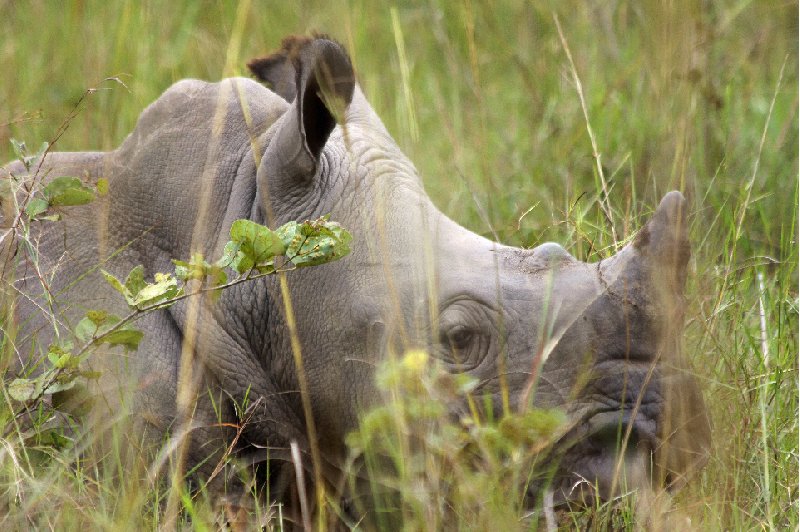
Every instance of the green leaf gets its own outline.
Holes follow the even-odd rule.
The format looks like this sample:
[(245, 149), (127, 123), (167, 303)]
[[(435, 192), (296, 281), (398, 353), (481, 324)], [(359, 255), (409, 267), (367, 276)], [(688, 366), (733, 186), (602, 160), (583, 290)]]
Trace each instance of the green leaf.
[(113, 275), (106, 271), (101, 269), (101, 273), (109, 284), (117, 291), (124, 296), (129, 303), (130, 304), (131, 295), (129, 291), (122, 282)]
[(55, 369), (76, 369), (80, 361), (81, 360), (72, 353), (73, 346), (71, 341), (62, 341), (61, 345), (57, 344), (51, 344), (48, 348), (47, 357)]
[(110, 315), (104, 311), (97, 311), (93, 310), (87, 312), (87, 316), (80, 321), (76, 326), (74, 330), (75, 336), (83, 342), (87, 342), (93, 338), (109, 330), (120, 321), (120, 318), (114, 315)]
[(97, 192), (99, 196), (104, 196), (108, 193), (109, 187), (109, 183), (107, 178), (98, 178), (96, 185)]
[(144, 335), (142, 331), (130, 328), (123, 328), (109, 333), (100, 340), (101, 343), (106, 343), (113, 346), (122, 346), (127, 350), (131, 351), (137, 349)]
[(221, 268), (231, 267), (232, 269), (237, 270), (233, 263), (236, 261), (239, 254), (239, 249), (240, 245), (232, 241), (228, 241), (223, 250), (223, 254), (221, 258), (214, 263)]
[(267, 262), (284, 253), (285, 247), (281, 238), (267, 227), (245, 219), (240, 219), (233, 223), (230, 232), (231, 240), (239, 245), (239, 252), (244, 256), (238, 260), (236, 269), (239, 273), (243, 273), (258, 265), (266, 265)]
[(108, 344), (112, 346), (122, 346), (127, 350), (136, 350), (143, 336), (143, 332), (126, 325), (117, 330), (112, 330), (121, 320), (118, 316), (109, 314), (103, 311), (88, 311), (86, 317), (81, 320), (75, 328), (74, 333), (82, 342), (88, 342), (94, 339), (99, 344)]
[(51, 394), (72, 388), (78, 375), (69, 373), (63, 374), (59, 376), (54, 372), (57, 370), (50, 370), (34, 378), (17, 378), (11, 381), (7, 387), (10, 396), (15, 400), (24, 402), (29, 401), (46, 394)]
[(231, 240), (225, 246), (222, 257), (215, 264), (220, 267), (229, 267), (241, 274), (255, 270), (264, 275), (276, 271), (275, 257), (283, 255), (296, 267), (306, 267), (334, 261), (348, 254), (351, 235), (338, 224), (328, 220), (324, 217), (317, 220), (300, 223), (293, 221), (283, 225), (274, 232), (265, 227), (248, 220), (237, 220), (231, 227)]
[(29, 218), (33, 219), (40, 214), (45, 212), (49, 206), (49, 203), (45, 200), (38, 198), (32, 198), (28, 203), (25, 209), (25, 211)]
[(139, 265), (132, 269), (128, 275), (124, 285), (114, 276), (104, 270), (100, 270), (107, 281), (119, 292), (125, 297), (126, 301), (130, 307), (140, 309), (163, 302), (179, 296), (183, 293), (176, 278), (169, 274), (155, 273), (155, 284), (147, 283), (144, 279), (143, 267)]
[(74, 334), (79, 340), (83, 342), (87, 342), (94, 337), (98, 329), (98, 325), (88, 318), (83, 318), (76, 326), (74, 330)]
[(295, 233), (291, 245), (287, 247), (287, 256), (298, 268), (328, 263), (339, 259), (350, 253), (349, 244), (353, 237), (338, 224), (323, 219), (311, 222), (304, 222)]
[(23, 402), (31, 400), (41, 395), (41, 391), (42, 383), (37, 379), (16, 378), (10, 382), (7, 389), (9, 394), (15, 400)]
[(126, 278), (125, 282), (125, 286), (132, 298), (136, 298), (139, 293), (147, 284), (144, 278), (144, 270), (142, 265), (138, 265), (132, 269)]
[(54, 179), (44, 187), (43, 194), (51, 206), (71, 206), (82, 205), (90, 202), (95, 199), (95, 193), (91, 188), (85, 187), (79, 179), (75, 177), (61, 176)]
[(141, 309), (176, 297), (182, 293), (182, 291), (178, 284), (178, 280), (170, 274), (155, 273), (155, 284), (147, 284), (134, 296), (134, 305)]

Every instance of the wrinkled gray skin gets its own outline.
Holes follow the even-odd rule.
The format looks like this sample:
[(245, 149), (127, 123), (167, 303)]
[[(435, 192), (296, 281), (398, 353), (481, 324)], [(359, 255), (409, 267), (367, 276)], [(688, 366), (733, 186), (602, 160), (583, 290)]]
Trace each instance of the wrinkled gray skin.
[[(530, 250), (509, 247), (478, 236), (447, 218), (431, 203), (411, 162), (401, 153), (355, 83), (349, 60), (339, 45), (320, 38), (306, 45), (294, 60), (256, 74), (280, 89), (281, 96), (250, 79), (234, 78), (215, 83), (187, 80), (176, 83), (144, 111), (135, 130), (115, 152), (50, 153), (38, 176), (76, 175), (90, 182), (106, 176), (111, 184), (108, 196), (88, 206), (65, 209), (64, 222), (41, 224), (42, 270), (53, 273), (60, 319), (74, 326), (88, 308), (103, 308), (125, 316), (126, 305), (93, 268), (99, 264), (121, 278), (140, 263), (148, 274), (172, 270), (171, 258), (188, 258), (194, 250), (218, 258), (233, 220), (246, 218), (275, 227), (290, 220), (312, 219), (327, 213), (353, 233), (352, 254), (337, 262), (287, 274), (320, 448), (331, 480), (345, 453), (343, 439), (365, 407), (379, 400), (373, 384), (373, 369), (387, 348), (425, 347), (453, 370), (475, 375), (500, 408), (501, 371), (509, 385), (513, 409), (528, 397), (537, 406), (563, 408), (573, 423), (560, 448), (558, 471), (552, 485), (556, 503), (581, 496), (581, 479), (597, 483), (604, 498), (610, 496), (611, 484), (674, 486), (705, 461), (710, 432), (700, 392), (681, 360), (682, 294), (688, 256), (684, 198), (676, 191), (665, 196), (648, 225), (618, 254), (595, 265), (580, 262), (552, 242)], [(233, 403), (259, 402), (235, 448), (243, 457), (263, 456), (266, 445), (278, 464), (291, 440), (308, 449), (302, 405), (278, 277), (271, 277), (226, 290), (215, 306), (196, 298), (150, 315), (137, 324), (147, 333), (137, 353), (105, 355), (102, 385), (116, 413), (127, 385), (137, 390), (130, 408), (156, 439), (178, 425), (178, 382), (187, 376), (195, 392), (182, 402), (193, 409), (189, 466), (233, 441), (234, 431), (215, 422), (240, 422)], [(48, 328), (31, 302), (21, 297), (17, 311), (25, 333)], [(24, 293), (41, 294), (41, 287), (29, 264), (16, 264), (17, 287)], [(334, 96), (344, 110), (339, 126), (319, 95)], [(619, 422), (629, 433), (627, 451), (617, 452)], [(624, 458), (624, 479), (614, 482), (616, 459)], [(20, 176), (26, 173), (18, 162), (1, 170)], [(301, 71), (294, 81), (285, 77), (295, 63)]]

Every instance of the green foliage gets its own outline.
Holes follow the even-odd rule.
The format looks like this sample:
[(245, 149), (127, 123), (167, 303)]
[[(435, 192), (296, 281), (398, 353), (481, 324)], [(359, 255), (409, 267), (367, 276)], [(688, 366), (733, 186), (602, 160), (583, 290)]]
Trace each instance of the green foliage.
[(95, 199), (95, 191), (83, 185), (80, 179), (74, 177), (60, 176), (49, 182), (43, 189), (43, 194), (49, 206), (74, 206), (87, 204)]
[(313, 221), (307, 221), (301, 224), (290, 222), (279, 228), (276, 233), (285, 247), (285, 254), (288, 260), (298, 268), (317, 265), (336, 260), (346, 255), (350, 252), (349, 244), (352, 239), (351, 235), (336, 222), (329, 222), (326, 217)]
[[(401, 524), (412, 529), (472, 528), (481, 529), (496, 526), (503, 529), (515, 528), (530, 518), (525, 495), (526, 486), (534, 476), (547, 474), (536, 469), (537, 460), (563, 432), (567, 418), (558, 410), (531, 409), (520, 413), (507, 412), (498, 419), (494, 418), (491, 409), (481, 415), (475, 404), (483, 403), (476, 379), (463, 374), (451, 374), (421, 351), (410, 351), (397, 360), (388, 359), (377, 369), (377, 383), (386, 400), (362, 416), (357, 430), (348, 435), (347, 442), (352, 454), (352, 464), (363, 458), (371, 485), (372, 499), (356, 502), (365, 511), (374, 507), (374, 517), (383, 529), (390, 529)], [(351, 484), (354, 488), (364, 473), (355, 468), (351, 473)]]
[(270, 273), (274, 271), (274, 257), (284, 254), (285, 248), (280, 238), (268, 228), (248, 220), (237, 220), (232, 224), (230, 232), (231, 240), (225, 247), (222, 263), (228, 265), (240, 274), (246, 273), (254, 269), (261, 273)]
[(75, 326), (74, 333), (77, 338), (85, 343), (107, 344), (113, 346), (121, 346), (130, 351), (136, 350), (143, 336), (143, 332), (121, 323), (121, 318), (103, 311), (89, 311), (85, 317)]
[(318, 265), (337, 260), (348, 254), (351, 235), (338, 224), (324, 217), (317, 220), (299, 223), (294, 221), (285, 224), (274, 231), (248, 220), (238, 220), (232, 224), (230, 233), (231, 239), (225, 246), (223, 256), (216, 264), (229, 267), (241, 274), (255, 271), (261, 274), (273, 273), (282, 266), (276, 266), (276, 257), (284, 256), (283, 269), (290, 269)]
[(178, 285), (178, 281), (172, 274), (156, 273), (154, 283), (147, 283), (144, 279), (144, 271), (140, 264), (129, 273), (124, 283), (104, 270), (100, 271), (111, 286), (121, 294), (132, 309), (142, 310), (146, 308), (168, 303), (183, 294), (183, 288)]
[[(58, 213), (42, 216), (52, 207), (66, 207), (84, 205), (94, 200), (98, 193), (102, 195), (107, 192), (108, 182), (104, 178), (98, 181), (96, 189), (86, 186), (78, 177), (62, 176), (56, 176), (40, 189), (40, 197), (30, 194), (23, 210), (30, 220), (37, 219), (53, 221), (57, 221), (61, 218)], [(38, 151), (33, 154), (28, 154), (26, 143), (12, 138), (10, 142), (17, 159), (22, 162), (26, 170), (34, 176), (38, 175), (40, 162), (50, 148), (50, 144), (46, 142), (42, 144)], [(29, 187), (35, 183), (35, 176), (34, 182), (30, 182), (23, 178), (19, 178), (14, 182), (9, 191), (16, 194), (24, 188), (26, 193), (30, 193)]]
[(43, 156), (47, 151), (50, 143), (44, 142), (36, 152), (32, 154), (28, 154), (27, 146), (25, 142), (12, 138), (11, 137), (10, 142), (12, 146), (14, 154), (18, 160), (22, 162), (24, 167), (29, 171), (40, 162)]

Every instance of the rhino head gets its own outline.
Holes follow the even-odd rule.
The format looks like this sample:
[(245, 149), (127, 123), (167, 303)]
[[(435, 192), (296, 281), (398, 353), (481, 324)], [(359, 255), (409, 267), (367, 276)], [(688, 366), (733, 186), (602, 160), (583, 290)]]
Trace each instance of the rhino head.
[(613, 257), (591, 264), (578, 261), (557, 244), (549, 243), (530, 249), (509, 247), (474, 234), (449, 219), (432, 204), (412, 163), (402, 154), (356, 84), (349, 58), (339, 45), (327, 39), (288, 38), (281, 52), (250, 62), (250, 70), (292, 104), (268, 133), (268, 146), (257, 171), (265, 218), (272, 224), (329, 213), (353, 233), (352, 254), (338, 263), (294, 273), (289, 279), (310, 394), (322, 448), (340, 454), (344, 435), (356, 426), (358, 414), (378, 400), (373, 384), (373, 370), (387, 348), (423, 347), (451, 371), (471, 374), (481, 383), (478, 393), (491, 395), (498, 413), (506, 405), (518, 410), (531, 405), (564, 409), (571, 423), (558, 448), (559, 469), (551, 483), (556, 503), (585, 498), (596, 487), (601, 498), (609, 498), (622, 487), (676, 486), (705, 461), (709, 442), (709, 427), (700, 390), (681, 357), (684, 282), (689, 255), (685, 199), (676, 191), (666, 195), (645, 227)]

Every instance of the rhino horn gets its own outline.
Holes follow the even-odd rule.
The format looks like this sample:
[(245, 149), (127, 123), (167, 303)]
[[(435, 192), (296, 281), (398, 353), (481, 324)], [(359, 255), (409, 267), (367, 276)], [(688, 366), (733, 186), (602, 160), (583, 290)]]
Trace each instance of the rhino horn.
[[(680, 321), (683, 308), (683, 295), (688, 263), (691, 253), (686, 220), (686, 200), (680, 192), (674, 191), (664, 196), (652, 217), (628, 245), (615, 255), (601, 262), (601, 268), (603, 277), (608, 285), (616, 283), (627, 286), (634, 300), (649, 296), (655, 302), (657, 313), (663, 317), (670, 316), (670, 321)], [(632, 288), (641, 284), (642, 288), (638, 291)]]
[(673, 191), (664, 196), (651, 220), (637, 235), (633, 243), (634, 248), (642, 255), (647, 258), (651, 271), (651, 275), (659, 274), (658, 279), (665, 289), (673, 293), (682, 294), (686, 278), (686, 271), (690, 253), (686, 216), (686, 201), (680, 192)]
[[(275, 126), (274, 132), (259, 167), (257, 179), (262, 201), (270, 203), (264, 195), (266, 190), (273, 201), (293, 196), (310, 184), (316, 172), (320, 154), (337, 122), (342, 122), (346, 110), (352, 100), (355, 83), (355, 77), (349, 56), (338, 43), (324, 38), (305, 41), (295, 50), (261, 60), (259, 72), (268, 79), (276, 80), (280, 75), (283, 83), (289, 64), (294, 72), (294, 98), (290, 108)], [(283, 97), (292, 95), (284, 88)]]
[(663, 198), (650, 221), (637, 235), (626, 251), (632, 252), (622, 267), (622, 283), (629, 283), (637, 277), (645, 281), (644, 289), (650, 291), (646, 312), (660, 325), (659, 330), (661, 358), (663, 362), (661, 391), (664, 405), (660, 425), (662, 445), (656, 451), (656, 462), (661, 484), (673, 488), (680, 486), (709, 459), (711, 444), (710, 421), (707, 416), (700, 389), (685, 360), (681, 343), (685, 304), (684, 290), (690, 253), (687, 225), (687, 202), (680, 192), (672, 191)]

